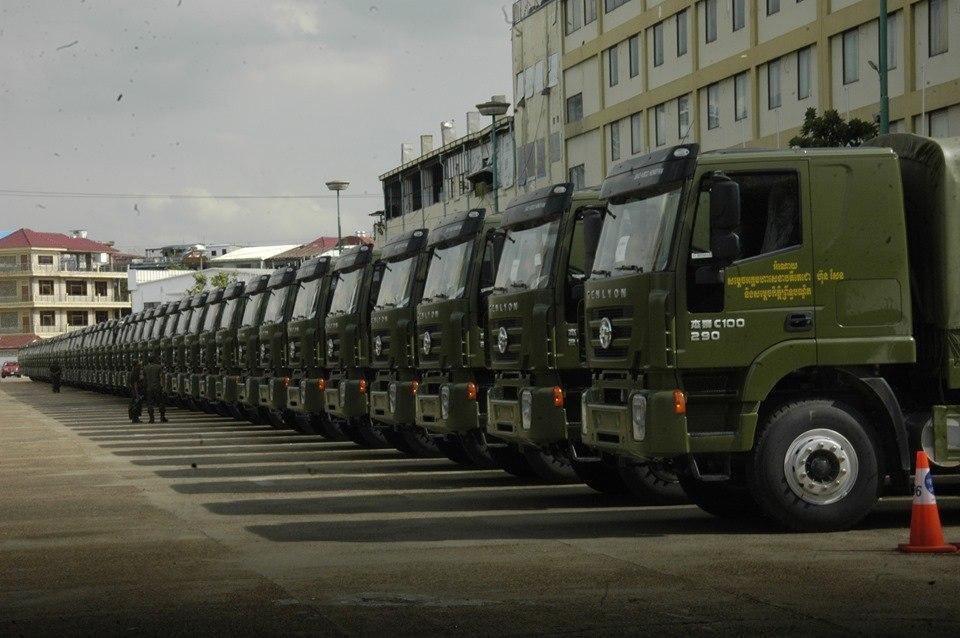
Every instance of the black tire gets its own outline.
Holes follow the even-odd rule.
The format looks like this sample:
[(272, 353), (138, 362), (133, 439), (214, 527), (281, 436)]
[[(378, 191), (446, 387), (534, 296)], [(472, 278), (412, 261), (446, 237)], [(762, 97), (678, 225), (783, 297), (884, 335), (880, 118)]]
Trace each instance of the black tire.
[(373, 449), (381, 449), (395, 447), (389, 443), (380, 431), (373, 427), (368, 418), (357, 418), (344, 423), (341, 427), (347, 437), (362, 447)]
[(554, 454), (535, 448), (523, 447), (522, 453), (537, 476), (545, 482), (558, 484), (579, 482), (579, 479), (568, 458)]
[(687, 503), (689, 501), (675, 474), (649, 461), (638, 461), (626, 460), (619, 466), (619, 473), (630, 492), (634, 496), (643, 504), (654, 505), (673, 505)]
[(463, 450), (474, 466), (480, 469), (500, 469), (500, 465), (491, 453), (490, 449), (486, 444), (479, 430), (475, 430), (457, 436), (461, 444)]
[(272, 409), (264, 409), (262, 413), (268, 423), (275, 429), (287, 429), (288, 426), (282, 413)]
[[(464, 447), (463, 440), (455, 436), (449, 436), (437, 441), (436, 444), (441, 453), (456, 464), (466, 467), (477, 467), (474, 463), (470, 455), (468, 455)], [(497, 466), (490, 459), (491, 465), (489, 469)]]
[(425, 430), (416, 426), (406, 426), (398, 432), (404, 439), (413, 451), (414, 456), (421, 458), (436, 458), (441, 456), (441, 452), (433, 439), (429, 436)]
[(330, 441), (345, 441), (349, 440), (345, 433), (341, 428), (339, 422), (335, 421), (325, 414), (311, 414), (309, 417), (311, 427), (319, 434)]
[(522, 452), (516, 447), (512, 445), (504, 447), (486, 447), (499, 468), (510, 474), (519, 478), (536, 478), (538, 475)]
[(630, 490), (617, 468), (605, 462), (592, 462), (572, 461), (571, 465), (578, 478), (589, 487), (603, 494), (621, 496), (629, 494)]
[[(833, 531), (846, 530), (857, 524), (871, 511), (879, 497), (882, 480), (879, 469), (878, 448), (865, 425), (866, 420), (859, 411), (847, 404), (833, 399), (811, 399), (790, 403), (779, 408), (766, 421), (756, 440), (752, 461), (748, 468), (749, 486), (754, 497), (764, 514), (786, 529), (793, 531)], [(817, 485), (817, 489), (832, 489), (833, 478), (838, 476), (837, 485), (843, 480), (837, 472), (850, 476), (844, 490), (835, 495), (836, 502), (822, 504), (812, 501), (820, 495), (802, 497), (790, 483), (785, 467), (787, 455), (801, 438), (819, 432), (828, 439), (838, 434), (846, 441), (836, 454), (818, 443), (804, 449), (808, 456), (803, 468), (811, 474), (817, 471), (825, 477), (823, 481), (811, 478), (811, 485)], [(814, 459), (819, 452), (822, 456), (816, 466)], [(856, 473), (852, 466), (856, 460)]]
[(407, 455), (413, 457), (417, 456), (415, 452), (401, 432), (388, 428), (379, 428), (379, 433), (389, 442), (390, 446)]
[(690, 501), (706, 512), (719, 518), (728, 519), (757, 519), (760, 515), (759, 508), (748, 487), (743, 483), (731, 480), (727, 481), (702, 481), (689, 474), (681, 474), (678, 478), (681, 488)]

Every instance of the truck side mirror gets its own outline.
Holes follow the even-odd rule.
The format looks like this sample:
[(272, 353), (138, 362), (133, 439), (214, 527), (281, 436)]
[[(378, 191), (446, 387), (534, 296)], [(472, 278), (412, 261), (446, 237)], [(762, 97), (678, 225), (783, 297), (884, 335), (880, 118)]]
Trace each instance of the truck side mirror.
[(586, 271), (591, 272), (597, 251), (600, 237), (602, 230), (604, 214), (603, 211), (595, 209), (589, 209), (584, 212), (583, 219), (584, 229), (585, 257)]
[(741, 206), (739, 184), (722, 175), (712, 185), (710, 189), (710, 242), (712, 255), (720, 264), (725, 265), (732, 263), (740, 254), (740, 238), (736, 231), (740, 224), (740, 216)]

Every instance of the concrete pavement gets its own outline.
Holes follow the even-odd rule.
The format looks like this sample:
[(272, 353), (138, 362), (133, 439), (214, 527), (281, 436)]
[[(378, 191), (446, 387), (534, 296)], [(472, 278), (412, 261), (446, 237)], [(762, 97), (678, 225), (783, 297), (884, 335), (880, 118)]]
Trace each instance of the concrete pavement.
[[(410, 459), (393, 450), (372, 450), (203, 414), (171, 410), (171, 424), (130, 425), (121, 399), (65, 388), (60, 396), (38, 383), (0, 382), (0, 634), (302, 634), (399, 635), (446, 634), (488, 635), (653, 633), (657, 635), (724, 634), (831, 635), (960, 634), (960, 556), (903, 556), (892, 550), (907, 535), (909, 500), (891, 498), (854, 531), (827, 535), (788, 535), (747, 524), (715, 520), (691, 506), (642, 508), (577, 485), (550, 486), (521, 481), (498, 471), (469, 471), (442, 459)], [(941, 484), (941, 510), (950, 539), (960, 540), (960, 502), (958, 486)]]

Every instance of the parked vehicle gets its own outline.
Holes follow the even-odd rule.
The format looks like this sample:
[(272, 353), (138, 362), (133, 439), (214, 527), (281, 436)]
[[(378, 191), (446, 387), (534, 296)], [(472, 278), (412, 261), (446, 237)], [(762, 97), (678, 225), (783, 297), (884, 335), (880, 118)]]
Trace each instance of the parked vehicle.
[(253, 423), (265, 422), (259, 411), (257, 385), (260, 373), (259, 328), (263, 320), (270, 294), (271, 275), (263, 275), (249, 285), (250, 293), (246, 302), (241, 322), (236, 332), (236, 362), (238, 375), (232, 378), (235, 390), (232, 404), (236, 415)]
[(16, 361), (5, 361), (0, 369), (0, 378), (14, 377), (21, 378), (21, 372), (19, 363)]
[(298, 270), (288, 266), (276, 272), (271, 278), (271, 283), (275, 281), (283, 282), (276, 287), (272, 287), (264, 318), (259, 330), (259, 348), (260, 366), (263, 376), (258, 380), (257, 395), (261, 416), (276, 427), (295, 426), (292, 415), (288, 415), (286, 408), (287, 390), (290, 384), (290, 373), (287, 343), (287, 327), (301, 289), (297, 276)]
[(204, 322), (204, 328), (199, 337), (200, 356), (198, 377), (199, 394), (197, 400), (203, 410), (210, 412), (218, 412), (222, 410), (218, 404), (217, 391), (218, 381), (222, 387), (221, 364), (222, 355), (218, 344), (217, 337), (221, 329), (234, 330), (242, 311), (242, 298), (246, 281), (235, 281), (219, 291), (219, 297), (210, 308)]

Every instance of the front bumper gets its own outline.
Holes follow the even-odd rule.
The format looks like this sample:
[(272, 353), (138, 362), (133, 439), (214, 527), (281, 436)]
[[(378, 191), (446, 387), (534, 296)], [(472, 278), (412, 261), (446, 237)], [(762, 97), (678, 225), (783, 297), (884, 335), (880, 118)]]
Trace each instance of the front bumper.
[(241, 377), (235, 376), (226, 376), (219, 379), (217, 390), (217, 399), (226, 404), (233, 404), (239, 402), (240, 392), (242, 385), (242, 381)]
[[(461, 434), (477, 430), (483, 426), (479, 401), (469, 399), (467, 395), (467, 383), (453, 383), (444, 375), (428, 375), (423, 378), (415, 402), (415, 423), (431, 432), (442, 434)], [(448, 406), (446, 419), (443, 414), (442, 403), (445, 392), (449, 394)]]
[(296, 383), (291, 383), (286, 390), (286, 408), (291, 411), (299, 413), (321, 414), (324, 410), (324, 391), (320, 390), (318, 385), (319, 379), (304, 379)]
[(238, 402), (245, 405), (255, 408), (259, 406), (259, 391), (261, 380), (259, 377), (248, 377), (243, 379), (243, 383), (238, 386)]
[(369, 408), (369, 399), (367, 394), (360, 391), (360, 379), (351, 379), (341, 376), (332, 376), (327, 383), (327, 390), (322, 394), (326, 410), (331, 416), (343, 419), (352, 419), (367, 416)]
[(416, 396), (413, 392), (413, 382), (409, 380), (399, 380), (394, 374), (382, 373), (377, 375), (370, 393), (370, 416), (375, 421), (389, 425), (405, 425), (415, 423), (416, 415)]
[[(512, 442), (542, 447), (576, 438), (577, 424), (568, 424), (565, 408), (553, 405), (553, 386), (547, 387), (531, 385), (526, 378), (498, 379), (488, 393), (486, 430), (490, 435)], [(522, 415), (522, 397), (527, 391), (531, 395), (531, 406), (529, 422), (524, 423)]]
[(288, 389), (292, 387), (288, 378), (271, 378), (263, 378), (259, 385), (259, 406), (265, 408), (276, 411), (281, 412), (286, 409)]

